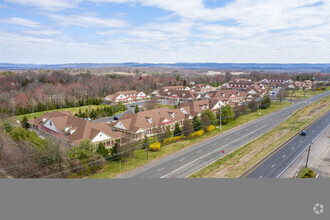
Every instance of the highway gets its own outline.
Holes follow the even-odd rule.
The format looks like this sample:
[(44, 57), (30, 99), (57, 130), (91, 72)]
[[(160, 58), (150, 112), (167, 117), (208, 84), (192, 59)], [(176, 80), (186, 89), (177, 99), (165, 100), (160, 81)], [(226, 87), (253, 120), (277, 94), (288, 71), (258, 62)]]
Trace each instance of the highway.
[(280, 146), (241, 176), (243, 178), (279, 178), (294, 161), (303, 153), (308, 150), (311, 140), (313, 145), (314, 140), (329, 126), (330, 116), (330, 112), (328, 112), (319, 119), (310, 124), (306, 129), (308, 135), (304, 136), (297, 134), (287, 142)]
[(225, 132), (221, 134), (169, 155), (128, 172), (121, 175), (115, 178), (183, 178), (188, 176), (209, 164), (222, 157), (253, 140), (277, 126), (288, 118), (295, 111), (310, 104), (311, 103), (329, 95), (330, 91), (328, 91), (296, 103), (272, 113)]

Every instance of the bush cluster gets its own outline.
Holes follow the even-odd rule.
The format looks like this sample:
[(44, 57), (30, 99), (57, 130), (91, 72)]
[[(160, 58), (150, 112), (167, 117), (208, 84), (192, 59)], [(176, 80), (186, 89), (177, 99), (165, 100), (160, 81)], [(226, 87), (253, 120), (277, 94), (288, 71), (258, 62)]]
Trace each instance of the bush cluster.
[(213, 125), (209, 125), (211, 126), (207, 126), (205, 130), (208, 132), (210, 132), (214, 130), (215, 128), (215, 126)]
[(301, 177), (303, 178), (314, 178), (314, 174), (313, 170), (309, 170), (304, 176)]
[(152, 144), (149, 146), (149, 149), (152, 151), (159, 151), (161, 147), (161, 143), (160, 142), (156, 142)]
[(204, 134), (204, 130), (200, 130), (198, 131), (193, 133), (189, 135), (189, 137), (190, 139), (201, 136)]
[(182, 136), (171, 137), (164, 140), (163, 141), (164, 146), (165, 145), (176, 142), (179, 140), (185, 139), (185, 136), (184, 135), (180, 135)]

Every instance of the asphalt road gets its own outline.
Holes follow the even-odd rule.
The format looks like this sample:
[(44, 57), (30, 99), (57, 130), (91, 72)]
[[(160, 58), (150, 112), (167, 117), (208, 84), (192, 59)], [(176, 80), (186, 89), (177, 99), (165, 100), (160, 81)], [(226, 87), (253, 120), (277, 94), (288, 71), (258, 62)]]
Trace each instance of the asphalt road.
[(244, 145), (277, 126), (288, 118), (295, 111), (311, 103), (329, 95), (330, 95), (330, 91), (318, 95), (284, 108), (280, 110), (259, 118), (233, 129), (199, 143), (147, 164), (124, 174), (116, 178), (183, 178), (188, 176), (216, 160), (224, 156), (234, 150)]
[(312, 144), (316, 138), (328, 127), (330, 120), (330, 112), (329, 112), (306, 128), (308, 136), (304, 136), (297, 134), (293, 139), (279, 147), (258, 163), (248, 171), (241, 176), (244, 178), (279, 178), (294, 161), (303, 153), (307, 150), (311, 140)]

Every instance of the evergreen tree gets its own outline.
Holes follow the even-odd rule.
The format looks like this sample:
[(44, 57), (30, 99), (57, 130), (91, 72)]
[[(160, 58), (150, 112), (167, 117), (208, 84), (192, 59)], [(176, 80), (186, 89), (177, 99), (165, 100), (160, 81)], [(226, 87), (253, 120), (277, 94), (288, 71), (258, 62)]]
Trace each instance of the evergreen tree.
[(227, 105), (223, 107), (222, 106), (221, 113), (221, 122), (224, 124), (226, 124), (234, 120), (235, 115), (233, 111), (231, 106)]
[(120, 141), (116, 140), (114, 146), (111, 148), (110, 153), (111, 151), (111, 155), (115, 155), (119, 153), (119, 146), (120, 148), (119, 142)]
[(135, 107), (135, 113), (138, 113), (139, 112), (139, 108), (137, 104)]
[(174, 136), (180, 136), (181, 134), (181, 130), (178, 122), (177, 124), (176, 122), (174, 132)]
[(110, 152), (101, 141), (98, 145), (96, 152), (101, 155), (101, 156), (105, 158), (109, 156)]
[(195, 116), (192, 121), (193, 126), (195, 130), (196, 131), (197, 131), (201, 129), (201, 123), (200, 119), (196, 116)]
[(21, 126), (26, 129), (27, 129), (31, 126), (30, 125), (26, 116), (25, 115), (21, 122)]

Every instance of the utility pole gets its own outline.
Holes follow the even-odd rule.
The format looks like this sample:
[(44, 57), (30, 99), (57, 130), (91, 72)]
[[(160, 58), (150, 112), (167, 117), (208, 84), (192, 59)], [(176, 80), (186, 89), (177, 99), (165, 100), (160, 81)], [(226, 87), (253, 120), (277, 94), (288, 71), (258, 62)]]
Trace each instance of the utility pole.
[(310, 143), (307, 156), (305, 168), (307, 168), (309, 156), (312, 143), (312, 141), (310, 141)]
[(220, 123), (220, 133), (221, 131), (221, 103), (220, 106), (220, 121), (219, 119)]
[(293, 90), (291, 90), (290, 102), (292, 103), (292, 98)]

